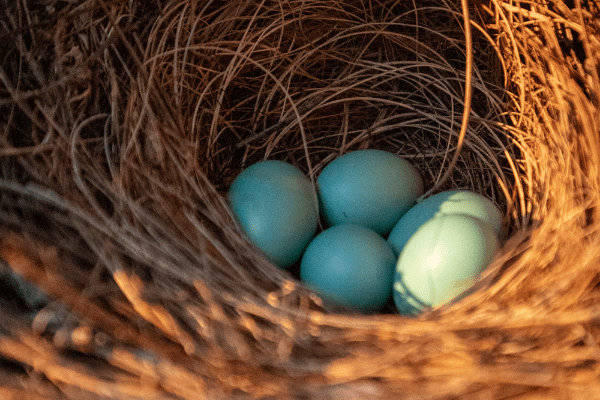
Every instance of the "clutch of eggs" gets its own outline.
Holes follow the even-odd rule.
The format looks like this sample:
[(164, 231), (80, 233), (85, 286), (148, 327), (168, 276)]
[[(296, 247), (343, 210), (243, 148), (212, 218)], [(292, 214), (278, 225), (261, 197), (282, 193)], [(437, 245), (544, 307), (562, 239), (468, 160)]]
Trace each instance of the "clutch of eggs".
[[(389, 152), (369, 149), (351, 152), (337, 158), (325, 167), (317, 179), (318, 208), (311, 183), (299, 169), (282, 161), (262, 161), (244, 170), (234, 181), (228, 193), (228, 199), (234, 214), (246, 236), (273, 262), (285, 269), (300, 260), (300, 278), (323, 297), (363, 312), (378, 311), (392, 295), (397, 308), (402, 315), (416, 315), (428, 307), (436, 307), (447, 303), (472, 285), (478, 274), (487, 267), (499, 246), (498, 237), (501, 233), (502, 215), (493, 203), (483, 196), (467, 191), (451, 191), (439, 193), (416, 204), (416, 200), (423, 192), (423, 182), (416, 169), (407, 161)], [(315, 237), (319, 216), (317, 208), (327, 228)]]

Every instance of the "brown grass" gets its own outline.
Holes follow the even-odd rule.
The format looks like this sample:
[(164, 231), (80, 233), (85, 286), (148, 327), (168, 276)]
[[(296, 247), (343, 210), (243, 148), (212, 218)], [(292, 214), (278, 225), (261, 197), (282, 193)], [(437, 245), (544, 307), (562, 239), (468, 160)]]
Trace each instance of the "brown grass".
[[(45, 291), (51, 299), (36, 307), (14, 293), (0, 296), (0, 395), (20, 399), (233, 399), (561, 399), (600, 398), (599, 262), (600, 147), (598, 109), (599, 96), (600, 12), (593, 3), (504, 3), (497, 0), (469, 5), (472, 39), (466, 40), (461, 4), (438, 0), (413, 3), (380, 0), (236, 2), (87, 0), (44, 4), (20, 0), (0, 10), (0, 219), (3, 224), (0, 246), (4, 270), (12, 269)], [(489, 196), (505, 212), (508, 241), (469, 297), (411, 320), (395, 315), (391, 306), (378, 315), (359, 315), (324, 303), (290, 274), (268, 263), (238, 232), (223, 195), (241, 169), (261, 159), (283, 159), (301, 168), (313, 181), (325, 165), (341, 153), (362, 148), (381, 148), (404, 156), (418, 168), (431, 192), (461, 187)]]

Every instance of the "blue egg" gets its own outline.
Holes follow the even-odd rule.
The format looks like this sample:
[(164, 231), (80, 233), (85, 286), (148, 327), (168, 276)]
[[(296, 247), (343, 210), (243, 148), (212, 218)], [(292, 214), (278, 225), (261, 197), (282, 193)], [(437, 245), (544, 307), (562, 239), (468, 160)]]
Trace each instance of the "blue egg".
[(232, 211), (247, 237), (274, 263), (283, 268), (287, 268), (299, 259), (307, 245), (315, 235), (318, 222), (317, 206), (312, 185), (306, 176), (299, 169), (282, 161), (268, 160), (253, 164), (236, 177), (228, 192), (228, 198)]
[(301, 279), (321, 295), (342, 305), (366, 312), (379, 310), (387, 301), (391, 295), (396, 258), (390, 246), (382, 237), (372, 230), (362, 226), (351, 224), (343, 224), (329, 228), (317, 235), (309, 244), (302, 258), (300, 270)]
[(323, 169), (317, 181), (320, 205), (323, 217), (329, 226), (350, 223), (362, 225), (369, 228), (382, 235), (388, 234), (400, 218), (410, 207), (414, 205), (416, 200), (423, 192), (423, 182), (417, 170), (407, 161), (389, 152), (372, 149), (351, 152), (334, 160)]
[(495, 234), (501, 238), (502, 234), (502, 214), (492, 201), (481, 195), (470, 191), (462, 190), (455, 190), (441, 192), (427, 198), (415, 205), (403, 215), (392, 230), (388, 238), (388, 241), (396, 253), (399, 255), (410, 237), (426, 222), (435, 217), (446, 215), (467, 215), (488, 223), (492, 228)]
[(463, 215), (445, 215), (431, 219), (424, 224), (409, 239), (399, 257), (394, 280), (394, 301), (400, 314), (414, 316), (429, 307), (438, 307), (447, 303), (467, 290), (475, 283), (478, 276), (491, 262), (499, 246), (499, 241), (490, 225), (478, 219)]

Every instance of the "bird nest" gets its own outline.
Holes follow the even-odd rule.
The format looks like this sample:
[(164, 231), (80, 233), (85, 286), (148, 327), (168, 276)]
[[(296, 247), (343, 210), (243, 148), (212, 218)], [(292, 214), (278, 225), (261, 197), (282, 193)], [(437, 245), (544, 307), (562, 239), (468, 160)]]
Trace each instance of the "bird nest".
[[(482, 2), (357, 0), (200, 1), (196, 0), (148, 1), (96, 0), (28, 2), (6, 2), (0, 14), (0, 257), (0, 397), (14, 399), (562, 399), (600, 398), (600, 160), (599, 111), (600, 9), (593, 1)], [(411, 318), (401, 317), (390, 304), (377, 314), (361, 314), (329, 304), (299, 281), (297, 267), (285, 272), (272, 264), (241, 235), (224, 199), (229, 185), (242, 169), (262, 159), (282, 159), (300, 168), (313, 181), (326, 164), (344, 152), (367, 148), (385, 149), (409, 160), (422, 174), (428, 194), (450, 189), (469, 189), (494, 200), (505, 216), (506, 242), (466, 298)]]

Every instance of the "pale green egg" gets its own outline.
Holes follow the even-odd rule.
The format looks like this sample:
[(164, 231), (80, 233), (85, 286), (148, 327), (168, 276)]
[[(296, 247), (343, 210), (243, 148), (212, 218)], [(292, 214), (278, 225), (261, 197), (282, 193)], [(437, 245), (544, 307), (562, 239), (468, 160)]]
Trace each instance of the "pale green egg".
[(412, 235), (426, 222), (433, 218), (448, 215), (467, 215), (485, 222), (490, 225), (496, 235), (500, 238), (502, 237), (502, 214), (496, 205), (489, 199), (479, 194), (465, 190), (452, 190), (438, 193), (427, 198), (415, 205), (402, 216), (390, 233), (388, 241), (398, 256), (401, 253), (403, 248)]
[(394, 301), (399, 312), (404, 315), (416, 315), (428, 307), (437, 307), (445, 304), (471, 287), (479, 275), (491, 262), (499, 246), (499, 240), (490, 225), (478, 219), (464, 215), (445, 215), (431, 219), (424, 224), (410, 237), (398, 259), (394, 281)]

